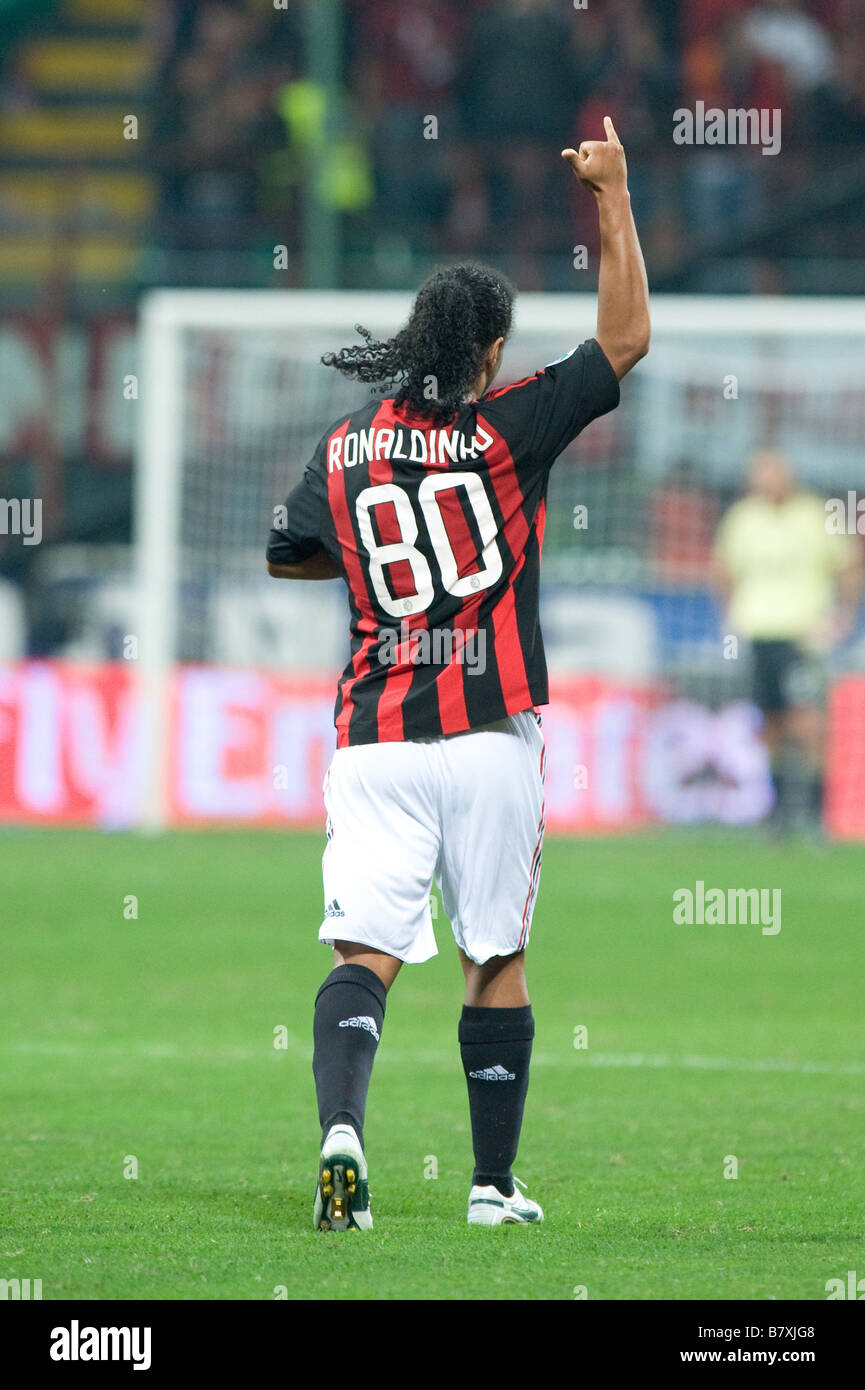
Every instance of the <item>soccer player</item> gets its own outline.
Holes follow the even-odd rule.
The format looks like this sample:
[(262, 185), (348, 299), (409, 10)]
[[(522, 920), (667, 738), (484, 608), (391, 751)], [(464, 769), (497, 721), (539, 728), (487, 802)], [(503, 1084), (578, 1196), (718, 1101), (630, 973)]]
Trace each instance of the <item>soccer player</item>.
[(538, 1223), (543, 1210), (516, 1189), (512, 1175), (527, 1092), (534, 1023), (523, 965), (539, 878), (544, 820), (544, 747), (537, 707), (549, 699), (538, 615), (539, 573), (548, 472), (560, 452), (589, 422), (619, 404), (619, 381), (648, 350), (650, 330), (646, 273), (630, 206), (624, 150), (608, 117), (605, 138), (561, 153), (598, 202), (601, 238), (596, 336), (523, 381), (491, 391), (511, 325), (513, 290), (501, 276), (480, 265), (459, 265), (437, 272), (419, 289), (407, 326), (385, 343), (359, 328), (364, 344), (324, 356), (323, 362), (360, 380), (394, 389), (331, 425), (285, 506), (286, 526), (271, 533), (266, 557), (271, 576), (298, 580), (342, 577), (349, 589), (352, 655), (339, 683), (335, 714), (337, 747), (324, 782), (328, 837), (323, 862), (325, 912), (318, 938), (333, 946), (333, 968), (315, 997), (313, 1065), (322, 1135), (313, 1224), (320, 1229), (372, 1228), (363, 1129), (368, 1088), (389, 990), (403, 963), (421, 962), (436, 954), (429, 897), (436, 879), (455, 935), (466, 984), (459, 1039), (468, 1092), (475, 1164), (468, 1206), (470, 1224)]
[(823, 704), (826, 653), (854, 630), (862, 585), (861, 553), (855, 537), (829, 533), (826, 510), (820, 498), (800, 488), (786, 459), (775, 450), (759, 450), (749, 463), (747, 494), (732, 506), (721, 521), (714, 549), (715, 581), (732, 630), (750, 642), (752, 698), (764, 715), (763, 736), (768, 753), (775, 796), (770, 827), (783, 834), (798, 822), (819, 827), (822, 818), (825, 723)]

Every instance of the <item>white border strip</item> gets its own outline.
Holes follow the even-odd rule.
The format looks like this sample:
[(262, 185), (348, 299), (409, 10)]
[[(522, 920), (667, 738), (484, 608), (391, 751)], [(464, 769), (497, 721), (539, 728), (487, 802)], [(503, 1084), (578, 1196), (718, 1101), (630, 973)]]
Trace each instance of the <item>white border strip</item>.
[[(414, 296), (397, 291), (161, 290), (150, 291), (141, 299), (142, 322), (172, 328), (252, 329), (341, 327), (359, 321), (376, 328), (397, 329), (406, 318)], [(721, 296), (655, 295), (651, 301), (652, 330), (665, 334), (716, 336), (768, 335), (815, 336), (865, 335), (865, 297), (836, 298), (801, 296)], [(593, 330), (596, 316), (596, 293), (571, 294), (523, 293), (516, 300), (516, 330), (582, 332)]]

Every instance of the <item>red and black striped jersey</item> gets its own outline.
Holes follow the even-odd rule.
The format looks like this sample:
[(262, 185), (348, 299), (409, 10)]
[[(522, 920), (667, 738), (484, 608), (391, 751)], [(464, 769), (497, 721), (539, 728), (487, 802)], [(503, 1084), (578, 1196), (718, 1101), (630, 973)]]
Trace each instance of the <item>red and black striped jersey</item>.
[(273, 564), (294, 564), (323, 548), (343, 574), (349, 593), (351, 633), (350, 659), (340, 679), (335, 711), (338, 747), (460, 732), (548, 702), (547, 670), (539, 621), (539, 576), (549, 470), (559, 453), (591, 421), (619, 404), (619, 381), (597, 341), (592, 339), (523, 381), (494, 390), (463, 407), (447, 427), (438, 428), (388, 399), (373, 400), (329, 428), (280, 515), (281, 526), (271, 531), (266, 557)]

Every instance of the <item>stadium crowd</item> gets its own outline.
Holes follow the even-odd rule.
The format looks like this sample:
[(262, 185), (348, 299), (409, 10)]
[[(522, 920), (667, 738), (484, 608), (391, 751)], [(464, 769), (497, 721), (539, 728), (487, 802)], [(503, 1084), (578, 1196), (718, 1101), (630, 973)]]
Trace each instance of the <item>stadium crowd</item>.
[[(167, 248), (229, 252), (275, 240), (296, 251), (302, 240), (304, 180), (309, 158), (320, 160), (319, 192), (342, 216), (346, 283), (352, 283), (351, 258), (375, 257), (383, 280), (412, 279), (412, 255), (482, 254), (505, 257), (523, 288), (562, 288), (569, 282), (572, 244), (591, 243), (592, 218), (582, 216), (578, 194), (559, 166), (560, 147), (602, 133), (602, 115), (611, 113), (628, 149), (633, 201), (654, 279), (735, 250), (728, 274), (743, 275), (742, 246), (755, 236), (758, 282), (706, 280), (688, 289), (785, 289), (775, 263), (778, 251), (803, 256), (850, 253), (859, 229), (836, 218), (829, 246), (822, 225), (806, 211), (829, 144), (838, 162), (854, 163), (865, 131), (865, 38), (858, 0), (621, 0), (580, 6), (557, 0), (342, 0), (340, 90), (325, 130), (306, 64), (304, 0), (286, 0), (284, 9), (256, 0), (164, 0), (152, 25), (158, 73), (152, 158), (163, 185), (157, 236)], [(706, 107), (780, 110), (782, 159), (765, 156), (759, 145), (684, 148), (673, 142), (674, 111)], [(783, 239), (759, 237), (764, 218), (791, 210)], [(722, 222), (731, 244), (714, 239)]]

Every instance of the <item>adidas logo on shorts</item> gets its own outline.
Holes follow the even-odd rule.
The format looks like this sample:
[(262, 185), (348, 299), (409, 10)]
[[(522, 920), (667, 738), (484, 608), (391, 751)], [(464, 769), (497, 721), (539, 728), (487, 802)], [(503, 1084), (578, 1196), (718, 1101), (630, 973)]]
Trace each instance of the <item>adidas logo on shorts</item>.
[(496, 1064), (495, 1066), (485, 1068), (481, 1070), (469, 1072), (469, 1076), (473, 1079), (492, 1081), (509, 1081), (515, 1079), (515, 1074), (508, 1071), (500, 1065)]
[(327, 906), (324, 914), (325, 918), (338, 917), (344, 917), (345, 913), (340, 907), (338, 900), (334, 898)]
[(369, 1016), (353, 1016), (353, 1017), (340, 1021), (338, 1026), (342, 1028), (346, 1027), (359, 1028), (371, 1033), (378, 1042), (380, 1036), (373, 1018)]

